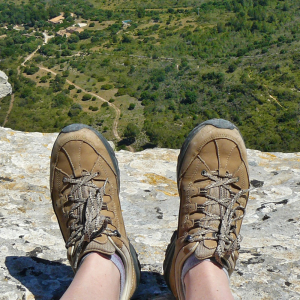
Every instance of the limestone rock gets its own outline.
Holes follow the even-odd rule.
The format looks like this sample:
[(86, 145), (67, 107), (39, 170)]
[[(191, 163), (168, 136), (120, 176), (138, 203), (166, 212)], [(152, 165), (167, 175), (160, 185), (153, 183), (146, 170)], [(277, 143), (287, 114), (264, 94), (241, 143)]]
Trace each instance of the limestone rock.
[(12, 89), (11, 85), (8, 81), (8, 78), (6, 74), (2, 71), (0, 71), (0, 99), (12, 93)]
[[(52, 146), (57, 134), (25, 133), (0, 127), (0, 164), (1, 168), (0, 181), (0, 299), (58, 299), (71, 282), (73, 274), (66, 258), (66, 250), (52, 208), (48, 184), (49, 176), (49, 161)], [(242, 231), (243, 239), (241, 252), (237, 267), (231, 278), (231, 286), (235, 299), (300, 299), (300, 153), (265, 153), (254, 150), (248, 150), (252, 188)], [(142, 280), (134, 299), (173, 299), (161, 275), (164, 253), (172, 233), (176, 227), (179, 201), (176, 183), (176, 163), (179, 150), (161, 149), (152, 149), (134, 153), (119, 150), (116, 154), (121, 172), (121, 201), (127, 232), (132, 243), (137, 250), (142, 267)]]

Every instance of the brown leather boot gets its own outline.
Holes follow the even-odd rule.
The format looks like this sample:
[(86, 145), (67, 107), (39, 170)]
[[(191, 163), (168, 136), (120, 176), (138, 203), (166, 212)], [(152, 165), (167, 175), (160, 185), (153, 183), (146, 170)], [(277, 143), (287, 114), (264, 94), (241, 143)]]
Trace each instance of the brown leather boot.
[(237, 128), (228, 121), (220, 119), (214, 119), (205, 122), (196, 127), (189, 135), (182, 146), (178, 159), (177, 172), (177, 178), (180, 201), (178, 228), (174, 233), (167, 249), (164, 265), (165, 278), (175, 297), (179, 299), (186, 299), (181, 277), (183, 265), (192, 254), (199, 260), (210, 259), (228, 270), (229, 276), (233, 271), (238, 257), (241, 238), (239, 234), (248, 198), (249, 178), (249, 172), (244, 142)]
[(125, 284), (121, 299), (126, 300), (132, 296), (139, 282), (140, 272), (137, 256), (126, 235), (119, 198), (120, 182), (120, 177), (118, 165), (114, 152), (104, 137), (91, 127), (81, 124), (73, 124), (64, 128), (59, 135), (52, 149), (50, 172), (50, 183), (52, 202), (67, 249), (67, 256), (75, 273), (82, 257), (89, 252), (96, 252), (106, 255), (112, 255), (116, 253), (122, 259), (125, 270)]

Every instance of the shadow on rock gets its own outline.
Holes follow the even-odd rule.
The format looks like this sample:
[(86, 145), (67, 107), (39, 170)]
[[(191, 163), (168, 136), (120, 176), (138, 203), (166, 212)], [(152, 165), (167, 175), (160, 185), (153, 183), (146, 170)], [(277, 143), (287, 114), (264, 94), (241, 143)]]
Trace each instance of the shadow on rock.
[[(35, 299), (52, 300), (60, 299), (63, 294), (70, 284), (73, 278), (73, 272), (70, 266), (68, 266), (58, 261), (51, 261), (32, 256), (34, 257), (18, 256), (7, 256), (5, 262), (7, 268), (10, 274), (16, 279), (34, 295)], [(175, 299), (168, 288), (162, 275), (157, 272), (142, 271), (140, 284), (132, 300), (171, 300)], [(22, 285), (18, 288), (22, 290)]]
[(136, 292), (132, 298), (131, 300), (173, 300), (175, 299), (167, 286), (163, 276), (159, 273), (158, 272), (142, 271), (141, 274), (141, 278), (140, 283)]
[(7, 256), (5, 262), (7, 268), (11, 275), (19, 281), (35, 296), (35, 299), (60, 299), (60, 298), (71, 282), (73, 277), (73, 272), (70, 266), (68, 266), (58, 261), (50, 261), (36, 257), (16, 256)]

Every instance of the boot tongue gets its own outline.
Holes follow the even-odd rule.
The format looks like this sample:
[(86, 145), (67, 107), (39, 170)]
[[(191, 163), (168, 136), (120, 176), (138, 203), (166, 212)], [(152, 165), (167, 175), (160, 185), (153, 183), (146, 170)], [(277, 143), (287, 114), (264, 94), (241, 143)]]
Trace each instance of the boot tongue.
[(115, 253), (115, 247), (107, 237), (105, 234), (102, 234), (102, 235), (96, 238), (89, 243), (86, 247), (84, 253), (95, 251), (95, 252), (99, 252), (103, 254), (111, 255)]
[[(84, 250), (80, 254), (78, 258), (79, 265), (82, 258), (87, 254), (93, 252), (95, 252), (106, 255), (113, 255), (115, 252), (115, 248), (113, 244), (108, 239), (106, 235), (101, 235), (93, 240), (89, 243), (87, 245)], [(76, 270), (78, 266), (77, 263), (74, 267), (75, 260), (76, 258), (72, 254), (72, 248), (74, 247), (69, 247), (68, 252), (67, 250), (68, 257), (75, 271), (77, 271)]]

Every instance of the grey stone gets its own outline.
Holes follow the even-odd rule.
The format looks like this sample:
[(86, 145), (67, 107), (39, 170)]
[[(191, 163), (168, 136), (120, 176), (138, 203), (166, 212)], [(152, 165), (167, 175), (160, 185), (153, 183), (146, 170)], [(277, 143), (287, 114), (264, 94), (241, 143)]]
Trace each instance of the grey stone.
[(0, 71), (0, 98), (2, 98), (12, 93), (12, 89), (11, 85), (8, 81), (8, 78), (6, 74), (2, 71)]
[[(52, 207), (49, 190), (49, 160), (53, 143), (58, 134), (26, 133), (0, 128), (0, 170), (0, 299), (58, 299), (71, 282), (73, 274), (66, 258), (66, 251)], [(264, 183), (252, 186), (247, 211), (242, 229), (243, 242), (237, 267), (231, 278), (231, 286), (235, 299), (300, 299), (300, 216), (300, 153), (265, 153), (255, 150), (248, 150), (250, 165), (251, 179)], [(132, 243), (137, 250), (142, 267), (142, 277), (140, 286), (134, 299), (173, 299), (162, 276), (162, 267), (165, 250), (173, 232), (176, 228), (179, 201), (176, 180), (176, 164), (179, 150), (161, 149), (152, 149), (135, 153), (120, 151), (116, 153), (121, 173), (121, 203), (127, 232)]]

